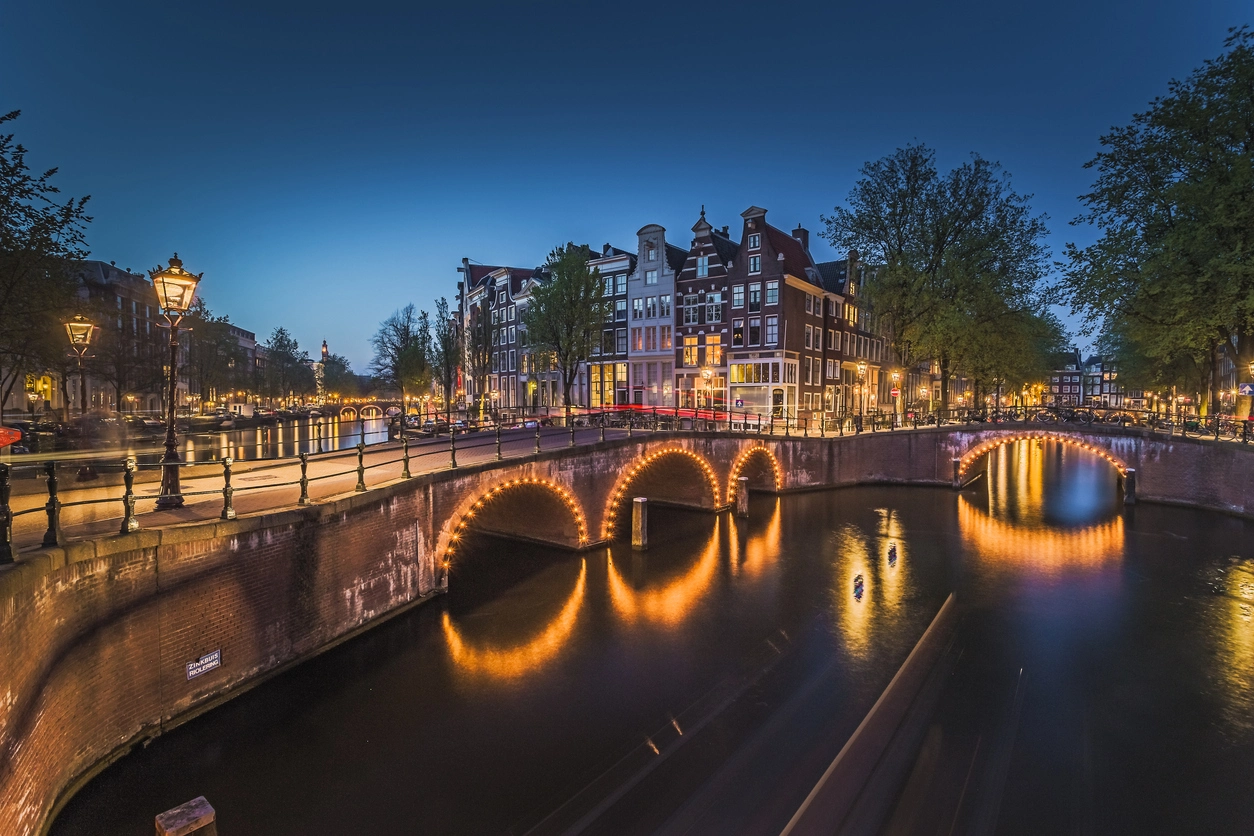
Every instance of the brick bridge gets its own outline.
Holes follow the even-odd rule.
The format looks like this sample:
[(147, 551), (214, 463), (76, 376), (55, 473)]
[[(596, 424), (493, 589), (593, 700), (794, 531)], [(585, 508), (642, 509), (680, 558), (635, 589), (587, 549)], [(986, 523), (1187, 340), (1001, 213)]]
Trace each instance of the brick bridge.
[[(729, 506), (741, 476), (756, 490), (785, 492), (865, 484), (951, 485), (970, 476), (979, 458), (995, 446), (1022, 438), (1050, 437), (1100, 454), (1122, 472), (1135, 468), (1138, 499), (1191, 505), (1254, 516), (1254, 455), (1245, 445), (1158, 436), (1119, 428), (1036, 429), (1028, 425), (935, 428), (828, 438), (688, 433), (652, 433), (430, 473), (322, 502), (224, 521), (193, 523), (83, 541), (22, 555), (0, 574), (0, 833), (38, 833), (75, 788), (115, 757), (267, 677), (326, 649), (443, 589), (463, 535), (472, 528), (579, 550), (619, 535), (631, 497), (713, 511)], [(207, 656), (221, 663), (192, 678), (188, 666)]]

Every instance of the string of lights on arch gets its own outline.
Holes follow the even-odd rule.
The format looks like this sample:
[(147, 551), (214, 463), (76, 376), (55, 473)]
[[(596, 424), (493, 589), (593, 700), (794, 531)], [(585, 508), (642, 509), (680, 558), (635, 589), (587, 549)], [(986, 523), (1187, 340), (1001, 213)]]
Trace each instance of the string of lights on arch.
[(649, 454), (640, 460), (627, 471), (614, 490), (607, 508), (604, 526), (604, 536), (606, 540), (612, 539), (615, 522), (630, 483), (641, 471), (660, 458), (677, 454), (688, 457), (701, 469), (709, 485), (714, 505), (719, 506), (720, 489), (718, 480), (708, 462), (699, 455), (679, 447), (668, 447)]
[(506, 481), (495, 486), (476, 500), (461, 518), (451, 534), (444, 555), (444, 565), (447, 569), (457, 544), (465, 533), (469, 523), (486, 504), (507, 490), (521, 486), (534, 486), (546, 488), (558, 496), (572, 513), (578, 527), (578, 542), (580, 546), (586, 545), (588, 541), (586, 518), (573, 496), (565, 487), (550, 479), (526, 477)]
[(1126, 475), (1127, 468), (1125, 464), (1103, 449), (1065, 434), (1045, 431), (1033, 431), (1003, 436), (982, 443), (965, 454), (959, 463), (959, 478), (964, 477), (970, 466), (983, 455), (997, 448), (1019, 440), (1046, 440), (1055, 441), (1082, 449), (1108, 461), (1122, 475)]
[(738, 485), (738, 480), (744, 468), (755, 454), (762, 453), (768, 458), (773, 472), (776, 489), (779, 490), (783, 486), (782, 473), (776, 458), (763, 443), (750, 447), (742, 452), (733, 465), (728, 479), (727, 497), (728, 505), (735, 502)]

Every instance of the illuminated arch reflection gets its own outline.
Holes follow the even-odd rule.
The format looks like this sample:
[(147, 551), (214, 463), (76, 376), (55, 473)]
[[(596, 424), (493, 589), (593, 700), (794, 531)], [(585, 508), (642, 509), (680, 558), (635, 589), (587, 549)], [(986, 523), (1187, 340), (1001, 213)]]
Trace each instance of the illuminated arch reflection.
[(515, 679), (540, 669), (557, 657), (573, 632), (586, 591), (587, 562), (581, 559), (581, 567), (574, 587), (557, 615), (539, 632), (525, 641), (506, 647), (495, 647), (488, 644), (476, 645), (465, 638), (455, 624), (447, 611), (443, 614), (443, 629), (450, 655), (457, 667), (466, 672), (505, 679)]
[(630, 485), (642, 471), (660, 459), (671, 456), (682, 456), (687, 458), (700, 468), (710, 490), (714, 508), (720, 507), (720, 489), (718, 480), (708, 462), (700, 455), (679, 447), (668, 447), (651, 453), (627, 469), (612, 493), (606, 509), (604, 528), (604, 536), (606, 540), (612, 540), (614, 536), (615, 521), (622, 510)]
[(623, 578), (613, 560), (607, 556), (608, 589), (613, 608), (623, 620), (631, 622), (642, 620), (673, 626), (681, 622), (689, 613), (694, 605), (707, 591), (718, 572), (720, 546), (721, 520), (716, 526), (700, 558), (681, 576), (658, 588), (635, 589)]
[(1020, 572), (1055, 574), (1071, 569), (1098, 568), (1118, 561), (1122, 558), (1125, 542), (1125, 528), (1122, 516), (1115, 516), (1106, 521), (1085, 527), (1069, 529), (1016, 525), (987, 515), (963, 495), (958, 502), (958, 527), (965, 545), (973, 554), (993, 565), (1002, 565)]

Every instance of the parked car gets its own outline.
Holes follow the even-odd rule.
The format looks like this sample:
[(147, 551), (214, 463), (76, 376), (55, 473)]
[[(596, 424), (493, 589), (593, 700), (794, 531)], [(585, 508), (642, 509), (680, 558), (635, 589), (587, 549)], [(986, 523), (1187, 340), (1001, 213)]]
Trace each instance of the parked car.
[(428, 419), (423, 422), (422, 429), (423, 434), (433, 436), (448, 432), (449, 426), (447, 422), (443, 419)]

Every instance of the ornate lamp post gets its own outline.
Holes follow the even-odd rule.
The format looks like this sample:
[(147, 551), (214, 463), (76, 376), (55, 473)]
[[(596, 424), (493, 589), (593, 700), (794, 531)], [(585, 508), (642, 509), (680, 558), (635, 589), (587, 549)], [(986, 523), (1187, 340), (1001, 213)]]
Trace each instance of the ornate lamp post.
[[(895, 369), (891, 374), (891, 378), (893, 383), (893, 389), (900, 393), (899, 385), (902, 377), (901, 372)], [(893, 410), (895, 414), (898, 410), (898, 405), (901, 401), (900, 394), (896, 395), (893, 395)]]
[(865, 410), (865, 400), (867, 388), (865, 383), (868, 369), (868, 365), (865, 360), (859, 360), (856, 366), (859, 385), (859, 400), (858, 407), (860, 416)]
[(86, 415), (87, 391), (85, 376), (83, 370), (83, 361), (86, 357), (96, 326), (85, 317), (81, 315), (75, 315), (71, 320), (64, 323), (71, 349), (76, 357), (79, 381), (80, 409), (80, 415)]
[(161, 490), (155, 506), (159, 511), (182, 507), (184, 502), (181, 492), (178, 466), (180, 459), (177, 449), (176, 424), (178, 338), (180, 321), (193, 304), (196, 288), (203, 274), (193, 274), (184, 270), (181, 261), (175, 252), (167, 268), (150, 271), (150, 276), (170, 329), (169, 387), (165, 452), (162, 459), (163, 468)]
[(712, 394), (712, 381), (713, 373), (711, 369), (707, 367), (701, 370), (701, 376), (706, 392), (704, 400), (706, 408), (711, 408), (713, 399)]
[(928, 411), (931, 412), (932, 408), (931, 388), (929, 387), (921, 386), (919, 390), (920, 400), (927, 397), (928, 403)]
[(35, 405), (39, 398), (39, 393), (36, 391), (29, 391), (27, 395), (30, 411), (31, 429), (32, 435), (34, 431), (35, 413)]

